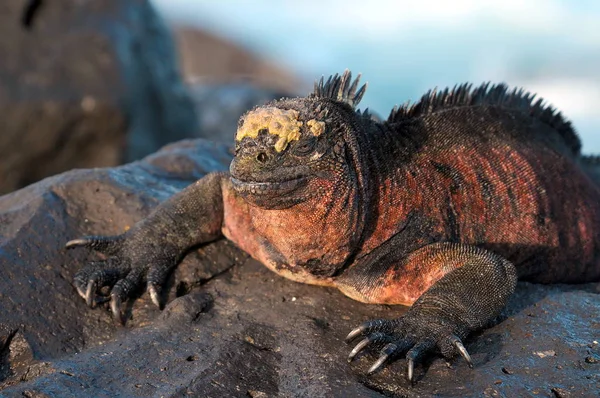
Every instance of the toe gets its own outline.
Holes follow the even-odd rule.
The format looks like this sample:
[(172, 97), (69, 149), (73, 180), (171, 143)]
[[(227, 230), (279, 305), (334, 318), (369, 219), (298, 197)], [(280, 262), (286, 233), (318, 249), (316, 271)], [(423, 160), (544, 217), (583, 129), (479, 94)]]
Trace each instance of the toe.
[(118, 279), (124, 276), (122, 270), (115, 268), (106, 268), (102, 268), (95, 271), (89, 276), (87, 286), (85, 292), (85, 298), (87, 305), (93, 308), (97, 304), (96, 296), (101, 287), (114, 285)]
[(440, 345), (440, 349), (445, 357), (448, 358), (454, 357), (456, 354), (460, 354), (467, 363), (470, 368), (473, 368), (473, 363), (471, 358), (467, 350), (464, 346), (460, 338), (454, 335), (450, 335), (444, 339), (444, 340)]
[(400, 349), (399, 345), (395, 343), (388, 343), (381, 352), (380, 356), (377, 360), (369, 369), (367, 373), (370, 374), (374, 373), (380, 369), (387, 361), (395, 356)]
[(67, 249), (71, 249), (79, 247), (83, 247), (110, 255), (116, 254), (120, 249), (122, 245), (123, 239), (121, 235), (117, 236), (111, 236), (107, 237), (101, 236), (88, 236), (72, 240), (66, 243), (65, 248)]
[(422, 340), (416, 344), (408, 351), (406, 355), (407, 363), (407, 376), (408, 380), (412, 383), (414, 374), (414, 364), (420, 360), (424, 356), (435, 348), (436, 344), (433, 340)]
[(123, 319), (121, 310), (122, 302), (119, 291), (115, 292), (113, 288), (113, 292), (111, 294), (110, 306), (113, 318), (115, 322), (120, 325), (124, 325), (124, 319)]
[(151, 298), (153, 303), (161, 310), (163, 306), (161, 295), (164, 286), (168, 278), (170, 271), (169, 267), (162, 266), (158, 267), (156, 266), (150, 268), (148, 272), (147, 279), (147, 290)]
[(97, 304), (96, 295), (101, 288), (107, 286), (112, 286), (119, 279), (124, 277), (128, 271), (128, 267), (122, 267), (119, 261), (113, 258), (103, 261), (91, 262), (74, 276), (74, 285), (78, 293), (92, 309)]
[(347, 336), (345, 340), (349, 343), (359, 336), (363, 335), (364, 336), (374, 332), (387, 333), (391, 333), (394, 329), (396, 325), (396, 322), (392, 320), (379, 319), (366, 322), (351, 331)]
[(110, 304), (113, 317), (117, 323), (122, 324), (124, 323), (121, 311), (122, 302), (126, 301), (130, 297), (142, 286), (143, 278), (143, 269), (137, 268), (130, 271), (124, 278), (117, 281), (114, 286), (111, 292), (111, 302)]
[(367, 337), (360, 341), (349, 354), (348, 361), (352, 361), (356, 356), (359, 353), (368, 346), (374, 344), (378, 344), (387, 343), (391, 341), (392, 337), (383, 333), (372, 333)]
[(95, 308), (95, 303), (94, 301), (98, 285), (96, 281), (93, 277), (91, 277), (88, 282), (86, 290), (85, 295), (86, 304), (91, 308)]

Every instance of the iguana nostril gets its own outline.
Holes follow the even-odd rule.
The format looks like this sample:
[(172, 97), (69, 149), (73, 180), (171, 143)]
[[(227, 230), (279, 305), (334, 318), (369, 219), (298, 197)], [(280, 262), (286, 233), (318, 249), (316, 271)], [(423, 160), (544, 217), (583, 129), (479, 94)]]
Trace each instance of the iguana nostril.
[(257, 161), (261, 163), (266, 163), (268, 159), (268, 155), (264, 152), (260, 152), (256, 157)]

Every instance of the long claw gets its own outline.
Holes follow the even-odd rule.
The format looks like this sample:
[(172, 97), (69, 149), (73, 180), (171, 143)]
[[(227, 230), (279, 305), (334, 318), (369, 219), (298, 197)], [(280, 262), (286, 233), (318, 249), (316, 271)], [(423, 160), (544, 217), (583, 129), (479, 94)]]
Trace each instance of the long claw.
[(435, 342), (432, 340), (422, 340), (416, 344), (407, 352), (406, 357), (408, 364), (407, 378), (408, 378), (412, 385), (414, 373), (414, 361), (418, 360), (435, 346)]
[(86, 291), (82, 290), (81, 286), (77, 285), (76, 284), (76, 289), (78, 294), (87, 302), (86, 293)]
[(95, 300), (95, 296), (97, 289), (97, 282), (92, 279), (88, 282), (87, 286), (84, 298), (85, 298), (86, 302), (86, 303), (90, 308), (94, 308), (96, 304)]
[(381, 368), (387, 361), (392, 356), (396, 354), (400, 347), (395, 343), (388, 343), (385, 347), (381, 352), (381, 354), (377, 361), (373, 365), (366, 373), (371, 374), (375, 372)]
[(365, 332), (367, 328), (366, 327), (365, 325), (362, 325), (352, 330), (347, 336), (345, 340), (348, 344), (349, 343), (355, 339), (358, 336)]
[(470, 368), (473, 368), (473, 365), (472, 360), (468, 352), (460, 340), (456, 339), (453, 343), (461, 355), (465, 360)]
[(149, 294), (153, 303), (160, 309), (162, 309), (162, 303), (161, 305), (160, 295), (158, 291), (157, 286), (153, 284), (149, 284), (147, 288)]
[(122, 325), (124, 324), (123, 319), (121, 313), (121, 300), (119, 296), (112, 293), (111, 297), (111, 301), (110, 305), (114, 321), (119, 324)]
[(358, 353), (368, 345), (371, 341), (369, 338), (365, 338), (358, 343), (350, 353), (348, 357), (348, 361), (351, 362)]
[(86, 247), (90, 249), (108, 254), (115, 254), (121, 246), (122, 240), (123, 240), (122, 236), (111, 237), (97, 236), (87, 236), (85, 237), (71, 240), (66, 243), (65, 246), (66, 249), (70, 249), (80, 247)]
[(78, 238), (80, 239), (74, 239), (69, 241), (65, 244), (65, 248), (67, 249), (71, 249), (75, 247), (83, 246), (87, 245), (89, 241), (87, 239), (83, 238)]
[(382, 367), (389, 357), (389, 355), (384, 353), (378, 359), (369, 369), (367, 372), (368, 376), (369, 375), (377, 371), (378, 370)]

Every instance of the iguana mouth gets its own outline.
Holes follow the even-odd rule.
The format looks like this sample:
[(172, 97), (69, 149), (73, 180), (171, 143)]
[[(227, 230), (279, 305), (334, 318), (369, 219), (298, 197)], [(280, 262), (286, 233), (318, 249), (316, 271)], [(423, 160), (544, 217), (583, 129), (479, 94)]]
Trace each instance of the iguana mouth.
[(274, 195), (272, 194), (282, 195), (290, 193), (300, 188), (305, 186), (308, 180), (307, 177), (300, 176), (292, 179), (281, 181), (263, 181), (259, 182), (255, 181), (244, 181), (231, 176), (231, 180), (233, 187), (238, 193), (249, 195)]

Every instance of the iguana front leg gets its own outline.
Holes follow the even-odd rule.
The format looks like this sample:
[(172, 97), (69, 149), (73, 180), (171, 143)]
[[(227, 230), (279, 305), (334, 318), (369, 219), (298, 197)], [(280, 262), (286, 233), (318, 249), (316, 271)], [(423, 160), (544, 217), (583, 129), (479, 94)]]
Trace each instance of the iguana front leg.
[(74, 284), (78, 292), (92, 308), (98, 300), (96, 296), (100, 289), (106, 286), (112, 287), (110, 294), (111, 308), (115, 320), (121, 322), (121, 303), (128, 298), (145, 282), (149, 293), (154, 303), (160, 307), (159, 295), (170, 271), (181, 259), (188, 249), (196, 245), (217, 239), (222, 235), (223, 213), (223, 183), (229, 179), (226, 173), (211, 173), (159, 205), (149, 216), (121, 235), (108, 237), (90, 236), (72, 240), (66, 244), (66, 248), (85, 247), (109, 255), (105, 261), (90, 262), (75, 275)]
[[(460, 353), (472, 367), (471, 359), (461, 341), (472, 332), (482, 328), (498, 315), (515, 289), (517, 278), (516, 270), (512, 263), (498, 255), (477, 247), (452, 243), (438, 243), (428, 245), (410, 254), (402, 265), (402, 269), (417, 270), (425, 279), (428, 272), (436, 272), (439, 267), (449, 267), (449, 271), (420, 296), (404, 316), (393, 320), (375, 320), (367, 322), (350, 332), (347, 338), (349, 342), (360, 336), (364, 337), (349, 354), (349, 361), (370, 344), (382, 347), (379, 358), (368, 371), (373, 373), (391, 359), (405, 353), (408, 364), (407, 377), (411, 382), (413, 378), (414, 363), (430, 352), (437, 350), (448, 359)], [(371, 297), (372, 302), (377, 302), (384, 295), (387, 302), (393, 299), (394, 286), (401, 301), (406, 297), (406, 290), (416, 288), (410, 275), (398, 271), (385, 273), (376, 285), (367, 286), (357, 272), (350, 278), (340, 278), (340, 289), (356, 293), (357, 281), (362, 281), (363, 297)]]

